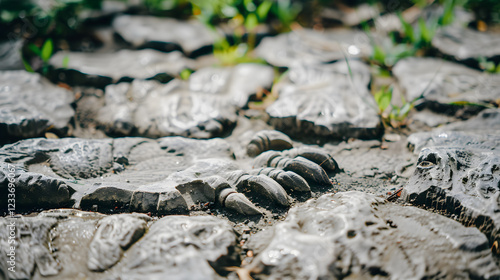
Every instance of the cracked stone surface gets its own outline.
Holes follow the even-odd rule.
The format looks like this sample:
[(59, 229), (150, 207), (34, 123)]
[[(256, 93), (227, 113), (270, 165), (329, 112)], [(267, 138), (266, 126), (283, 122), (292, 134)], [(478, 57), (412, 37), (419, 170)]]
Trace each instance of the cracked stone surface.
[(231, 226), (225, 221), (215, 217), (205, 216), (188, 217), (184, 216), (167, 216), (157, 221), (149, 228), (148, 232), (136, 245), (131, 247), (125, 258), (111, 271), (112, 279), (144, 279), (145, 275), (149, 279), (220, 279), (216, 271), (222, 271), (224, 267), (238, 264), (239, 257), (235, 251), (236, 237)]
[[(95, 53), (75, 52), (59, 51), (51, 58), (50, 63), (56, 68), (55, 72), (56, 78), (63, 82), (73, 85), (91, 85), (102, 88), (108, 84), (135, 79), (149, 79), (161, 74), (165, 74), (169, 75), (171, 79), (186, 68), (195, 68), (192, 61), (183, 56), (180, 52), (163, 53), (159, 51), (148, 49), (142, 50), (120, 50), (114, 53)], [(65, 60), (67, 60), (67, 65), (65, 65)]]
[(97, 224), (97, 228), (92, 241), (90, 244), (87, 265), (90, 271), (103, 271), (113, 266), (120, 260), (123, 255), (123, 252), (127, 249), (145, 234), (147, 221), (152, 219), (145, 215), (116, 214), (118, 215), (108, 216), (100, 220)]
[(49, 237), (49, 231), (57, 222), (56, 218), (47, 217), (33, 218), (35, 217), (15, 218), (2, 218), (0, 220), (1, 229), (0, 232), (0, 247), (2, 252), (0, 260), (6, 264), (10, 259), (9, 252), (12, 256), (10, 249), (11, 246), (16, 247), (15, 253), (15, 271), (2, 271), (0, 275), (8, 275), (3, 279), (29, 279), (36, 269), (41, 276), (50, 276), (57, 275), (61, 268), (48, 249)]
[(500, 55), (500, 37), (497, 33), (481, 32), (458, 26), (450, 26), (438, 29), (432, 41), (432, 46), (439, 50), (443, 54), (453, 57), (455, 60), (460, 61), (476, 60), (480, 57), (484, 57), (497, 60)]
[(382, 199), (369, 194), (358, 192), (343, 192), (335, 194), (326, 194), (317, 199), (308, 201), (304, 205), (291, 209), (285, 221), (276, 225), (265, 233), (266, 237), (255, 235), (256, 256), (252, 262), (243, 269), (255, 274), (261, 279), (341, 279), (345, 278), (362, 279), (374, 278), (381, 279), (437, 278), (486, 279), (494, 279), (500, 276), (500, 271), (496, 265), (486, 238), (480, 231), (474, 228), (467, 228), (457, 222), (437, 214), (409, 206), (401, 206), (386, 202)]
[(355, 58), (358, 57), (366, 57), (370, 55), (371, 51), (370, 41), (364, 32), (348, 30), (327, 30), (323, 32), (307, 29), (302, 29), (288, 33), (284, 33), (273, 37), (264, 38), (256, 49), (257, 55), (263, 58), (272, 65), (282, 67), (290, 67), (299, 64), (318, 64), (340, 60), (343, 60), (346, 56)]
[(207, 138), (220, 136), (228, 133), (235, 126), (237, 109), (244, 107), (252, 95), (263, 89), (270, 88), (274, 77), (273, 69), (268, 66), (253, 64), (241, 64), (234, 67), (220, 68), (210, 67), (201, 69), (192, 74), (189, 81), (174, 80), (166, 85), (161, 84), (155, 81), (143, 81), (137, 80), (130, 83), (122, 83), (105, 87), (105, 105), (98, 114), (98, 119), (108, 132), (123, 135), (137, 135), (151, 137), (158, 137), (176, 135), (198, 138)]
[[(194, 209), (225, 208), (247, 215), (260, 215), (268, 210), (290, 207), (292, 193), (297, 192), (307, 197), (316, 186), (331, 187), (328, 175), (337, 171), (335, 161), (321, 149), (292, 149), (281, 152), (269, 151), (256, 158), (252, 164), (250, 160), (235, 162), (233, 151), (229, 143), (221, 139), (199, 140), (180, 137), (166, 137), (155, 140), (140, 138), (92, 139), (67, 138), (63, 139), (31, 139), (4, 146), (0, 150), (0, 160), (2, 168), (0, 175), (1, 195), (7, 200), (7, 187), (9, 183), (16, 185), (17, 209), (33, 210), (42, 208), (73, 207), (104, 212), (123, 212), (134, 211), (146, 213), (165, 214), (186, 213)], [(302, 183), (304, 188), (294, 189), (297, 183)], [(93, 264), (95, 270), (103, 269)]]
[[(0, 243), (3, 250), (8, 250), (9, 233), (7, 225), (15, 220), (14, 238), (16, 246), (16, 273), (0, 270), (0, 275), (8, 275), (9, 279), (166, 279), (224, 279), (219, 273), (224, 271), (224, 267), (238, 265), (239, 257), (236, 247), (236, 235), (228, 222), (219, 218), (208, 216), (168, 216), (161, 219), (153, 219), (143, 214), (123, 214), (107, 216), (101, 214), (68, 209), (44, 211), (36, 216), (11, 218), (0, 218)], [(5, 262), (8, 251), (0, 257)], [(102, 273), (99, 268), (107, 268), (113, 266)]]
[(314, 135), (320, 137), (341, 138), (376, 138), (382, 131), (375, 101), (368, 90), (370, 79), (369, 67), (363, 63), (352, 59), (349, 63), (353, 76), (351, 81), (347, 65), (344, 61), (325, 65), (304, 65), (293, 67), (289, 70), (289, 74), (279, 83), (275, 86), (279, 93), (279, 98), (270, 106), (266, 110), (270, 117), (270, 122), (275, 128), (292, 136)]
[(38, 137), (48, 130), (52, 130), (58, 134), (65, 135), (68, 130), (68, 124), (74, 115), (74, 111), (70, 104), (74, 101), (73, 93), (67, 90), (52, 84), (40, 75), (36, 73), (30, 73), (21, 70), (17, 71), (0, 71), (0, 139)]
[[(406, 93), (407, 100), (413, 100), (420, 97), (423, 93), (423, 100), (418, 101), (420, 107), (426, 107), (436, 112), (443, 113), (454, 114), (464, 106), (459, 106), (467, 103), (482, 104), (488, 104), (496, 102), (500, 97), (500, 76), (481, 72), (456, 63), (434, 58), (407, 58), (398, 62), (394, 68), (393, 72), (399, 83)], [(481, 110), (476, 106), (471, 106), (466, 110), (474, 111)]]
[[(500, 205), (500, 155), (498, 147), (500, 147), (499, 120), (500, 114), (498, 110), (487, 110), (475, 118), (462, 123), (456, 123), (439, 128), (431, 132), (423, 132), (412, 135), (408, 138), (409, 144), (419, 155), (415, 171), (404, 188), (402, 196), (403, 200), (422, 207), (436, 211), (456, 219), (466, 226), (475, 226), (488, 237), (491, 246), (496, 246), (500, 237), (500, 218), (498, 214)], [(494, 247), (493, 250), (497, 255), (500, 251)]]
[(185, 21), (169, 18), (162, 18), (151, 16), (144, 16), (122, 15), (115, 18), (112, 25), (117, 33), (126, 41), (136, 48), (143, 47), (151, 47), (165, 51), (180, 50), (189, 56), (196, 56), (210, 51), (215, 39), (210, 30), (199, 21), (195, 20)]

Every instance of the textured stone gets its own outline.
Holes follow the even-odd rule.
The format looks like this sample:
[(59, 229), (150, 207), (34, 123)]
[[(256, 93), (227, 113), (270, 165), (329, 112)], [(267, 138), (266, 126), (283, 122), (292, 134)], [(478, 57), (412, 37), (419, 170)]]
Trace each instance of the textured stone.
[[(238, 192), (249, 194), (265, 207), (277, 206), (285, 207), (289, 205), (289, 197), (283, 187), (289, 176), (303, 178), (290, 172), (284, 174), (278, 173), (282, 166), (275, 165), (267, 171), (251, 170), (248, 165), (240, 166), (234, 159), (234, 154), (228, 143), (221, 139), (199, 140), (180, 137), (168, 137), (155, 140), (140, 138), (123, 138), (94, 140), (73, 138), (57, 139), (31, 139), (4, 146), (0, 150), (0, 160), (3, 170), (0, 174), (1, 197), (7, 198), (9, 179), (13, 175), (18, 208), (31, 210), (38, 208), (70, 207), (103, 212), (118, 212), (127, 211), (150, 212), (156, 214), (176, 214), (213, 205), (239, 211), (245, 210), (244, 214), (253, 215), (262, 213), (251, 202)], [(307, 183), (317, 183), (314, 174), (323, 175), (322, 179), (331, 185), (325, 172), (331, 169), (320, 167), (317, 158), (315, 163), (302, 157), (313, 160), (317, 155), (321, 160), (332, 157), (323, 152), (317, 151), (290, 155), (291, 167), (307, 179)], [(286, 177), (276, 178), (276, 173)], [(230, 199), (231, 204), (225, 204), (226, 199)]]
[(27, 172), (17, 166), (9, 164), (4, 162), (0, 162), (0, 181), (1, 209), (6, 210), (11, 207), (8, 202), (8, 194), (15, 193), (15, 204), (14, 208), (20, 210), (31, 210), (39, 208), (46, 208), (69, 207), (74, 203), (70, 196), (74, 193), (74, 189), (67, 185), (63, 179), (49, 175), (45, 175), (34, 172)]
[[(477, 117), (462, 123), (457, 123), (442, 127), (430, 132), (423, 132), (409, 136), (409, 146), (414, 148), (415, 152), (420, 152), (416, 170), (404, 188), (402, 196), (404, 200), (413, 204), (438, 211), (446, 215), (454, 217), (467, 226), (474, 226), (486, 234), (492, 246), (500, 241), (500, 198), (500, 149), (499, 118), (500, 114), (498, 110), (487, 110)], [(495, 253), (500, 254), (500, 250), (494, 249)]]
[(291, 209), (285, 221), (276, 225), (266, 247), (262, 246), (253, 262), (245, 270), (256, 274), (261, 279), (343, 279), (347, 278), (366, 279), (391, 279), (428, 278), (495, 279), (500, 277), (500, 272), (491, 253), (486, 237), (475, 228), (467, 228), (448, 218), (413, 207), (395, 205), (373, 195), (359, 192), (346, 192), (342, 193), (324, 195), (317, 199), (308, 201), (304, 205)]
[(115, 18), (112, 25), (117, 33), (126, 41), (135, 47), (153, 47), (164, 51), (181, 50), (188, 55), (192, 56), (196, 56), (210, 51), (215, 38), (209, 29), (200, 22), (195, 20), (187, 21), (182, 21), (170, 18), (162, 18), (151, 16), (141, 16), (123, 15)]
[(21, 50), (23, 45), (23, 40), (10, 40), (8, 41), (0, 42), (0, 70), (24, 70), (24, 67), (21, 54)]
[(500, 58), (500, 35), (496, 33), (486, 32), (481, 32), (458, 26), (449, 26), (438, 30), (432, 40), (432, 46), (439, 50), (443, 54), (450, 56), (459, 61), (477, 60), (480, 57), (484, 57), (497, 60)]
[(444, 146), (465, 148), (469, 146), (476, 148), (496, 150), (500, 145), (498, 138), (500, 135), (500, 109), (489, 109), (483, 111), (477, 116), (466, 121), (453, 123), (439, 127), (430, 132), (420, 132), (414, 133), (408, 137), (408, 146), (417, 154), (425, 147)]
[[(0, 246), (2, 266), (0, 266), (0, 275), (8, 275), (7, 279), (164, 279), (223, 279), (218, 273), (226, 274), (225, 267), (240, 265), (239, 256), (236, 247), (236, 236), (230, 224), (225, 220), (210, 216), (169, 216), (156, 221), (143, 214), (122, 214), (107, 216), (101, 214), (70, 209), (45, 211), (35, 216), (16, 216), (16, 218), (0, 218)], [(10, 246), (16, 246), (15, 273), (6, 271)], [(9, 244), (10, 231), (9, 226), (13, 220), (16, 224), (12, 234), (15, 244)]]
[(418, 98), (423, 95), (423, 99), (419, 101), (417, 106), (426, 107), (441, 113), (455, 114), (457, 110), (465, 105), (469, 111), (477, 111), (482, 109), (482, 107), (468, 105), (467, 103), (480, 104), (484, 104), (493, 103), (500, 98), (500, 75), (483, 73), (479, 71), (465, 67), (459, 64), (434, 58), (407, 58), (398, 62), (394, 68), (393, 72), (402, 87), (406, 92), (407, 100), (413, 100)]
[(68, 127), (68, 123), (72, 118), (74, 111), (70, 105), (74, 100), (72, 92), (49, 83), (43, 77), (36, 73), (30, 73), (21, 70), (17, 71), (0, 71), (0, 138), (23, 138), (36, 137), (51, 129), (58, 133), (63, 135), (67, 133)]
[(348, 30), (326, 30), (322, 32), (308, 29), (302, 29), (287, 33), (281, 34), (274, 37), (264, 38), (259, 45), (256, 50), (257, 55), (263, 58), (269, 63), (275, 66), (284, 67), (290, 67), (299, 64), (318, 64), (340, 60), (343, 60), (346, 56), (351, 57), (368, 57), (371, 53), (371, 48), (370, 41), (365, 32)]
[[(160, 74), (167, 74), (170, 79), (181, 71), (186, 68), (194, 68), (192, 61), (184, 57), (180, 52), (164, 53), (155, 50), (146, 49), (142, 50), (121, 50), (114, 53), (100, 53), (68, 52), (64, 51), (58, 52), (51, 58), (50, 62), (56, 69), (54, 72), (55, 79), (73, 85), (94, 86), (102, 88), (108, 84), (135, 79), (146, 79), (153, 78)], [(67, 65), (63, 64), (67, 58)]]
[(235, 250), (236, 237), (231, 227), (226, 221), (210, 216), (197, 216), (193, 217), (183, 216), (167, 216), (154, 223), (143, 238), (129, 249), (122, 261), (111, 270), (113, 277), (108, 279), (173, 279), (218, 279), (216, 270), (222, 270), (225, 266), (238, 265), (238, 256)]
[(93, 271), (103, 271), (115, 265), (122, 257), (124, 250), (126, 250), (139, 239), (143, 236), (146, 230), (146, 221), (152, 219), (145, 215), (133, 214), (119, 214), (106, 217), (100, 220), (97, 225), (97, 229), (93, 239), (90, 244), (88, 260), (88, 268)]
[(220, 136), (228, 133), (235, 125), (237, 109), (245, 106), (251, 95), (264, 88), (270, 88), (273, 80), (273, 71), (271, 67), (253, 64), (241, 64), (232, 68), (203, 68), (192, 74), (189, 81), (174, 80), (166, 85), (153, 81), (141, 81), (137, 80), (131, 83), (123, 83), (106, 87), (105, 92), (105, 105), (99, 113), (98, 120), (107, 128), (108, 132), (123, 135), (137, 135), (151, 137), (158, 137), (176, 135), (198, 138), (207, 138)]
[(344, 61), (331, 64), (312, 66), (299, 66), (290, 68), (288, 75), (279, 83), (275, 86), (279, 92), (279, 98), (266, 110), (271, 117), (270, 122), (275, 128), (293, 136), (311, 136), (335, 138), (346, 138), (350, 137), (365, 138), (376, 138), (381, 132), (381, 126), (376, 104), (367, 87), (370, 81), (370, 74), (368, 66), (358, 61), (352, 60), (349, 64), (352, 75), (352, 81), (347, 65)]
[[(0, 260), (8, 265), (6, 267), (14, 267), (14, 272), (9, 270), (3, 272), (8, 275), (7, 279), (31, 279), (31, 278), (36, 269), (40, 275), (45, 276), (57, 275), (61, 268), (48, 248), (49, 238), (49, 232), (56, 223), (58, 221), (54, 218), (45, 217), (41, 218), (30, 217), (2, 218), (0, 220), (0, 249), (1, 253)], [(8, 254), (12, 255), (12, 251), (15, 253), (13, 263), (9, 263), (11, 260)], [(15, 246), (15, 250), (10, 249)]]

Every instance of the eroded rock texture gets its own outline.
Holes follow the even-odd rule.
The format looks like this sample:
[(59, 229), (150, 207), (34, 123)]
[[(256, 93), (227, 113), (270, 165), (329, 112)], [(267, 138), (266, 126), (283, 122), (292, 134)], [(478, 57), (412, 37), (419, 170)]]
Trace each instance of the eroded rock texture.
[(158, 137), (176, 135), (198, 138), (207, 138), (220, 136), (226, 134), (234, 127), (236, 120), (236, 110), (245, 106), (251, 95), (265, 88), (270, 88), (274, 75), (271, 67), (254, 64), (241, 64), (232, 68), (203, 68), (192, 74), (189, 81), (174, 80), (166, 85), (153, 81), (143, 81), (137, 80), (131, 83), (122, 83), (105, 87), (105, 105), (101, 110), (98, 117), (99, 121), (107, 128), (108, 132), (123, 135), (138, 135), (150, 137)]
[(500, 217), (498, 213), (500, 205), (500, 155), (498, 147), (500, 147), (499, 120), (500, 115), (498, 110), (487, 110), (477, 117), (461, 124), (457, 123), (440, 128), (432, 132), (414, 134), (408, 138), (410, 146), (414, 148), (416, 152), (420, 151), (416, 170), (404, 188), (402, 196), (404, 200), (416, 205), (436, 210), (453, 217), (467, 226), (474, 226), (481, 230), (490, 239), (490, 245), (498, 244), (500, 237)]
[(170, 80), (182, 70), (186, 68), (194, 68), (192, 61), (184, 57), (181, 52), (163, 53), (155, 50), (145, 49), (143, 50), (121, 50), (114, 53), (100, 53), (68, 52), (62, 51), (57, 53), (51, 58), (50, 62), (56, 69), (53, 74), (56, 79), (71, 85), (94, 86), (102, 88), (107, 85), (121, 81), (129, 81), (135, 79), (147, 79), (156, 77), (163, 80), (169, 77), (158, 77), (161, 74), (169, 76)]
[(327, 194), (298, 207), (291, 209), (286, 220), (276, 225), (272, 237), (250, 265), (245, 269), (258, 275), (259, 279), (366, 279), (370, 278), (385, 279), (424, 279), (428, 278), (495, 279), (500, 276), (500, 272), (493, 259), (487, 239), (481, 232), (474, 228), (467, 228), (452, 220), (417, 208), (395, 205), (369, 194), (358, 192), (345, 192), (336, 194)]
[[(48, 233), (57, 222), (56, 218), (46, 217), (22, 217), (18, 216), (15, 218), (0, 218), (0, 251), (2, 252), (0, 260), (9, 267), (13, 267), (13, 269), (0, 272), (0, 275), (4, 275), (9, 276), (3, 279), (31, 279), (36, 269), (41, 276), (48, 276), (57, 275), (61, 268), (49, 250), (48, 245), (50, 238)], [(12, 261), (9, 256), (14, 256)], [(12, 246), (16, 250), (11, 250)]]
[(333, 64), (301, 66), (292, 67), (286, 77), (276, 87), (279, 92), (279, 98), (266, 110), (271, 117), (270, 122), (275, 128), (293, 136), (315, 135), (320, 137), (339, 138), (355, 137), (360, 138), (375, 138), (380, 134), (381, 130), (380, 120), (373, 97), (368, 90), (368, 85), (370, 81), (370, 74), (368, 66), (356, 60), (351, 60), (349, 64), (352, 77), (349, 72), (346, 62), (342, 61)]
[(290, 67), (299, 64), (318, 64), (340, 60), (342, 60), (346, 57), (365, 57), (371, 54), (371, 48), (369, 39), (364, 32), (348, 30), (328, 30), (321, 32), (308, 29), (302, 29), (287, 33), (281, 34), (274, 37), (264, 38), (259, 45), (256, 50), (257, 55), (263, 58), (272, 65), (282, 67)]
[(443, 54), (450, 56), (459, 61), (476, 60), (480, 57), (484, 57), (497, 60), (500, 59), (500, 35), (493, 33), (481, 32), (458, 26), (450, 26), (439, 29), (433, 38), (432, 43), (433, 47), (437, 48)]
[(65, 209), (46, 211), (32, 217), (0, 218), (0, 242), (1, 260), (7, 265), (10, 243), (8, 245), (10, 232), (8, 225), (14, 220), (13, 238), (16, 248), (16, 262), (15, 273), (5, 270), (3, 265), (0, 273), (7, 279), (189, 279), (222, 279), (218, 273), (226, 274), (225, 267), (239, 265), (239, 256), (236, 247), (236, 236), (228, 222), (212, 216), (170, 216), (154, 221), (146, 215), (138, 214), (123, 214), (108, 216), (95, 213)]
[(138, 214), (118, 214), (103, 218), (98, 222), (95, 234), (90, 246), (87, 265), (90, 270), (95, 271), (103, 271), (115, 265), (122, 257), (124, 250), (126, 250), (139, 239), (143, 236), (146, 230), (146, 222), (152, 219), (147, 216)]
[(210, 216), (197, 216), (193, 217), (179, 216), (168, 216), (157, 221), (150, 227), (147, 234), (142, 239), (129, 249), (126, 256), (110, 273), (115, 276), (109, 279), (157, 279), (218, 279), (216, 271), (224, 272), (224, 267), (238, 265), (238, 255), (234, 248), (236, 244), (236, 237), (231, 227), (226, 221)]
[(39, 136), (49, 129), (53, 129), (56, 133), (64, 135), (68, 130), (68, 124), (74, 114), (74, 110), (70, 105), (74, 100), (72, 92), (54, 85), (45, 80), (42, 76), (36, 73), (30, 73), (20, 70), (18, 71), (0, 71), (0, 138), (26, 138)]
[(162, 18), (151, 16), (141, 16), (123, 15), (115, 18), (113, 22), (113, 26), (116, 32), (126, 41), (135, 47), (146, 47), (155, 48), (164, 51), (181, 50), (186, 54), (190, 56), (197, 56), (209, 52), (214, 42), (214, 36), (209, 29), (197, 20), (185, 21), (169, 18)]
[(6, 41), (0, 42), (0, 70), (24, 70), (24, 66), (22, 60), (21, 53), (21, 49), (23, 44), (23, 40), (17, 40), (13, 39)]
[[(498, 75), (484, 73), (461, 65), (460, 64), (434, 58), (407, 58), (398, 62), (392, 71), (405, 91), (408, 100), (415, 100), (423, 95), (423, 99), (418, 101), (418, 106), (430, 108), (434, 111), (441, 113), (455, 114), (457, 110), (462, 107), (464, 103), (483, 104), (493, 103), (500, 98), (500, 76)], [(469, 105), (467, 110), (472, 111), (476, 111), (483, 108)]]
[[(10, 182), (16, 186), (17, 208), (30, 210), (41, 208), (69, 207), (73, 205), (86, 210), (151, 212), (157, 214), (186, 213), (190, 210), (211, 206), (224, 207), (246, 215), (260, 214), (264, 210), (254, 206), (255, 201), (271, 209), (289, 207), (290, 199), (287, 190), (293, 189), (297, 182), (304, 184), (304, 188), (295, 191), (311, 193), (310, 185), (330, 187), (329, 174), (337, 171), (335, 161), (320, 149), (310, 150), (289, 150), (263, 159), (255, 164), (255, 171), (249, 164), (240, 166), (234, 159), (234, 155), (228, 143), (221, 139), (199, 140), (180, 137), (166, 137), (155, 140), (140, 138), (125, 138), (90, 140), (73, 138), (59, 139), (31, 139), (4, 146), (0, 150), (0, 160), (2, 167), (0, 178), (2, 197), (7, 198), (7, 187)], [(243, 193), (250, 195), (253, 204)]]

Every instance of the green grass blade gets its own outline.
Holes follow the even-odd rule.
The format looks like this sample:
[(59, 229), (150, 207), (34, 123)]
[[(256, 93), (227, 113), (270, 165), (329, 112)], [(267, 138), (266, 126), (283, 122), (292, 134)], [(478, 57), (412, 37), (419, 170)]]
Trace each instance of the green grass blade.
[(51, 39), (47, 39), (41, 49), (41, 57), (44, 62), (48, 62), (51, 56), (52, 56), (53, 48), (53, 43)]

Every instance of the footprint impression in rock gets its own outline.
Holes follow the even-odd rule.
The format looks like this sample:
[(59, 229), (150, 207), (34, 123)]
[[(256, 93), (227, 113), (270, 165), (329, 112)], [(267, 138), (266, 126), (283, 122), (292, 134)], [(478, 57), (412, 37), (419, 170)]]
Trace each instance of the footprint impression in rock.
[(186, 213), (192, 209), (200, 209), (214, 204), (244, 214), (255, 215), (265, 211), (262, 207), (271, 209), (289, 207), (291, 199), (289, 195), (310, 195), (312, 187), (331, 187), (329, 176), (338, 170), (337, 164), (332, 157), (320, 149), (306, 148), (295, 149), (287, 136), (277, 131), (262, 131), (252, 140), (248, 148), (250, 155), (256, 155), (252, 170), (242, 170), (235, 159), (231, 148), (223, 139), (198, 140), (180, 137), (166, 137), (155, 140), (140, 138), (125, 138), (94, 140), (76, 139), (30, 139), (0, 148), (1, 163), (0, 184), (2, 197), (7, 198), (7, 173), (15, 167), (17, 208), (24, 209), (67, 207), (104, 211), (131, 211), (163, 214)]

